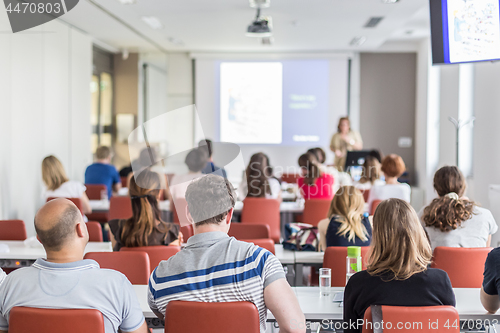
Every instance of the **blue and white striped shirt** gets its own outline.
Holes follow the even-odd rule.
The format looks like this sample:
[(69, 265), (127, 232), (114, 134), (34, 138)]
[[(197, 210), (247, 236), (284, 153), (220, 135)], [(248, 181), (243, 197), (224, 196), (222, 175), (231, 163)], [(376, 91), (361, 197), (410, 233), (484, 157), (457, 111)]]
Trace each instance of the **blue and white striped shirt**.
[(152, 274), (149, 283), (148, 301), (151, 308), (156, 314), (164, 315), (168, 302), (175, 300), (206, 302), (224, 302), (249, 301), (255, 304), (259, 312), (261, 332), (265, 332), (267, 312), (264, 300), (264, 289), (271, 283), (280, 278), (285, 278), (285, 274), (279, 260), (270, 252), (251, 243), (239, 241), (223, 232), (208, 232), (192, 236), (183, 250), (166, 261), (162, 261)]

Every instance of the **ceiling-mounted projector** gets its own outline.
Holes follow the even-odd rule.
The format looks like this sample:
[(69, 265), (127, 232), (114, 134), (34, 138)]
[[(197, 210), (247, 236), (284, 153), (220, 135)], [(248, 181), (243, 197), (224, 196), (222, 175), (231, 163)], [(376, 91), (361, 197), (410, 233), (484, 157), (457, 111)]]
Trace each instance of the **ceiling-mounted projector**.
[(271, 17), (260, 17), (260, 8), (257, 9), (257, 14), (255, 20), (248, 26), (246, 36), (251, 37), (271, 37), (272, 35), (272, 22)]

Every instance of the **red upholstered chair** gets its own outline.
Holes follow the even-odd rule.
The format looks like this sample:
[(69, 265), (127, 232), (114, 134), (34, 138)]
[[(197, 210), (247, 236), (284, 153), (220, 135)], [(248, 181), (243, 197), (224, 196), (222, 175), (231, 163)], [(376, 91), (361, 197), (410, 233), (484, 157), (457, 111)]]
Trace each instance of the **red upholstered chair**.
[(275, 243), (280, 243), (281, 232), (280, 225), (280, 201), (273, 199), (247, 197), (243, 203), (244, 203), (241, 215), (241, 223), (246, 224), (265, 224), (269, 226), (271, 235), (271, 239), (273, 239)]
[(382, 201), (383, 200), (373, 200), (372, 203), (370, 210), (370, 215), (374, 215), (375, 211), (377, 207)]
[(433, 268), (438, 268), (443, 270), (447, 273), (454, 288), (479, 288), (482, 286), (484, 266), (488, 253), (493, 249), (488, 247), (482, 248), (465, 248), (443, 247), (435, 247), (433, 254), (433, 261), (430, 266)]
[(302, 176), (301, 175), (296, 173), (283, 173), (281, 177), (281, 181), (284, 182), (294, 184), (296, 184), (298, 179)]
[(229, 236), (234, 237), (239, 240), (246, 239), (266, 239), (270, 238), (270, 229), (268, 225), (264, 224), (255, 224), (235, 223), (231, 223), (230, 229), (228, 233)]
[[(259, 313), (255, 305), (250, 302), (200, 302), (178, 301), (172, 301), (167, 304), (165, 318), (165, 333), (214, 333), (227, 332), (250, 333), (260, 333)], [(190, 317), (192, 320), (185, 320)]]
[[(84, 215), (83, 210), (83, 206), (80, 198), (64, 198), (71, 201), (77, 206), (77, 207), (80, 211), (82, 215)], [(51, 197), (47, 199), (47, 203), (48, 202), (54, 199), (58, 199), (54, 197)]]
[[(324, 255), (323, 264), (322, 268), (330, 268), (332, 272), (331, 279), (331, 287), (344, 287), (346, 283), (346, 267), (347, 247), (327, 247)], [(362, 269), (366, 269), (366, 259), (369, 247), (368, 246), (364, 247), (361, 247)]]
[(123, 251), (117, 252), (90, 252), (85, 255), (84, 259), (92, 259), (99, 263), (101, 268), (116, 270), (124, 274), (132, 284), (147, 285), (148, 283), (151, 270), (150, 267), (150, 262), (148, 254), (145, 252)]
[[(104, 191), (108, 191), (106, 185), (102, 184), (85, 184), (86, 188), (86, 193), (89, 200), (101, 200), (101, 191), (106, 190)], [(87, 214), (88, 219), (92, 221), (96, 221), (102, 223), (106, 223), (108, 220), (108, 213), (102, 212), (93, 212), (89, 214)]]
[(20, 307), (13, 307), (10, 312), (9, 319), (9, 333), (24, 333), (28, 332), (47, 333), (64, 333), (68, 332), (77, 333), (104, 333), (104, 321), (101, 312), (95, 309), (55, 309)]
[(369, 195), (370, 193), (370, 189), (365, 189), (360, 191), (362, 192), (364, 199), (365, 203), (368, 202)]
[(89, 235), (89, 241), (92, 242), (102, 242), (103, 240), (102, 228), (100, 222), (90, 221), (86, 223), (86, 224)]
[(372, 306), (365, 311), (362, 333), (374, 333), (373, 328), (382, 328), (381, 332), (385, 333), (398, 332), (417, 332), (428, 333), (435, 332), (460, 333), (460, 323), (458, 311), (452, 306), (432, 306), (420, 307), (410, 306), (406, 307), (400, 306)]
[(312, 225), (317, 226), (319, 222), (327, 217), (328, 211), (332, 200), (316, 199), (309, 199), (305, 201), (303, 215), (303, 223), (307, 223)]
[(144, 252), (148, 254), (150, 262), (150, 273), (157, 267), (162, 260), (167, 260), (174, 255), (180, 251), (180, 246), (166, 246), (160, 245), (158, 246), (154, 246), (132, 247), (122, 247), (119, 251), (135, 251)]
[(0, 220), (0, 240), (24, 240), (27, 238), (27, 234), (24, 221), (20, 220)]
[(127, 219), (133, 216), (131, 200), (129, 196), (115, 196), (110, 198), (109, 216), (109, 220), (118, 219)]
[(258, 246), (268, 250), (272, 253), (275, 254), (275, 244), (273, 240), (268, 238), (269, 239), (258, 238), (260, 239), (239, 239), (242, 241), (246, 242), (253, 243)]

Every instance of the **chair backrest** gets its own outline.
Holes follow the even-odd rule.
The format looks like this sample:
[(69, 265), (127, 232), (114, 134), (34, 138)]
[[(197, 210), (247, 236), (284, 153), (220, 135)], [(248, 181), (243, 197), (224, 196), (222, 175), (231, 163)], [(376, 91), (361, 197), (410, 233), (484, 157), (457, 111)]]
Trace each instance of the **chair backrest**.
[(90, 252), (85, 255), (84, 259), (92, 259), (99, 263), (101, 268), (116, 270), (124, 274), (132, 284), (147, 285), (148, 283), (151, 270), (149, 257), (146, 252), (126, 251), (121, 251), (117, 252)]
[(187, 202), (185, 198), (176, 198), (171, 201), (171, 207), (170, 205), (171, 210), (173, 213), (173, 219), (174, 223), (179, 224), (183, 226), (189, 225), (190, 223), (187, 218), (186, 213)]
[(273, 239), (275, 243), (280, 243), (281, 232), (280, 225), (280, 203), (277, 199), (255, 198), (251, 198), (247, 197), (244, 201), (243, 208), (241, 214), (241, 223), (250, 224), (265, 224), (269, 226), (271, 235), (271, 239)]
[(360, 191), (362, 191), (362, 192), (365, 203), (368, 202), (369, 195), (370, 193), (370, 189), (365, 189)]
[(397, 332), (420, 332), (424, 333), (437, 332), (460, 333), (460, 321), (458, 312), (454, 306), (427, 306), (423, 307), (407, 306), (387, 306), (386, 305), (369, 307), (365, 312), (364, 316), (362, 333), (374, 333), (373, 328), (384, 328), (379, 331), (384, 333)]
[(303, 215), (303, 222), (310, 224), (314, 226), (317, 226), (319, 222), (327, 217), (328, 211), (332, 200), (316, 199), (309, 199), (305, 201)]
[[(80, 198), (64, 198), (71, 201), (77, 206), (77, 207), (80, 211), (82, 215), (84, 215), (83, 210), (83, 206)], [(58, 199), (55, 197), (49, 197), (46, 202), (48, 202), (54, 199)]]
[[(327, 247), (324, 254), (323, 263), (323, 268), (330, 268), (332, 272), (331, 273), (331, 287), (344, 287), (346, 283), (346, 267), (347, 247)], [(367, 246), (365, 247), (361, 247), (362, 267), (364, 269), (366, 269), (366, 259), (369, 247)]]
[(132, 247), (122, 247), (119, 251), (135, 251), (144, 252), (148, 254), (150, 262), (150, 273), (157, 267), (162, 260), (167, 260), (174, 255), (180, 251), (180, 246), (166, 246), (160, 245), (158, 246), (154, 246)]
[(283, 173), (281, 177), (281, 181), (284, 182), (294, 184), (296, 184), (298, 179), (302, 176), (301, 175), (297, 173)]
[(103, 240), (103, 236), (101, 224), (99, 222), (91, 221), (90, 221), (86, 223), (86, 224), (89, 235), (89, 241), (92, 242), (102, 242)]
[(272, 253), (275, 254), (275, 244), (273, 240), (269, 238), (268, 239), (264, 239), (261, 238), (257, 239), (239, 239), (242, 241), (246, 242), (253, 243), (258, 246), (268, 250)]
[(126, 188), (128, 186), (127, 182), (127, 178), (129, 177), (120, 177), (120, 180), (122, 187)]
[(24, 221), (20, 220), (0, 220), (0, 240), (24, 240), (27, 238), (27, 234), (25, 225)]
[(107, 189), (106, 185), (102, 184), (85, 184), (86, 188), (86, 192), (87, 196), (90, 200), (101, 200), (101, 191), (104, 190), (105, 190), (107, 194)]
[(370, 215), (374, 215), (375, 211), (377, 207), (382, 201), (383, 200), (373, 200), (371, 206), (370, 211)]
[(114, 196), (110, 198), (109, 215), (109, 220), (116, 219), (127, 219), (133, 216), (131, 200), (129, 196)]
[(200, 302), (178, 301), (172, 301), (167, 304), (165, 318), (165, 333), (201, 333), (199, 332), (208, 333), (232, 332), (245, 333), (260, 333), (259, 313), (255, 305), (250, 302)]
[(433, 254), (433, 260), (431, 264), (431, 268), (438, 268), (443, 270), (447, 273), (454, 288), (481, 288), (483, 280), (484, 265), (488, 254), (493, 248), (464, 248), (442, 247), (435, 247)]
[(239, 240), (246, 239), (266, 239), (270, 238), (270, 229), (268, 225), (264, 224), (253, 224), (235, 223), (231, 223), (230, 229), (228, 233), (229, 236), (234, 237)]
[(95, 309), (57, 309), (18, 307), (13, 307), (10, 312), (9, 319), (9, 324), (8, 333), (24, 333), (28, 332), (47, 333), (64, 333), (68, 332), (77, 333), (104, 333), (104, 320), (101, 312)]

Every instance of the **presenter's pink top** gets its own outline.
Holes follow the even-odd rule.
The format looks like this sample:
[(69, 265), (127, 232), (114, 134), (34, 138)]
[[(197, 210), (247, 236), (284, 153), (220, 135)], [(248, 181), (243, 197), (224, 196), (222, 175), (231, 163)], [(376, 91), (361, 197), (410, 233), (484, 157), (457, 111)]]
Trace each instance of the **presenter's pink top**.
[(327, 173), (323, 173), (320, 177), (316, 179), (315, 184), (311, 186), (304, 183), (304, 177), (298, 178), (298, 185), (304, 198), (307, 199), (332, 199), (334, 194), (333, 191), (333, 187), (334, 179), (332, 175)]

